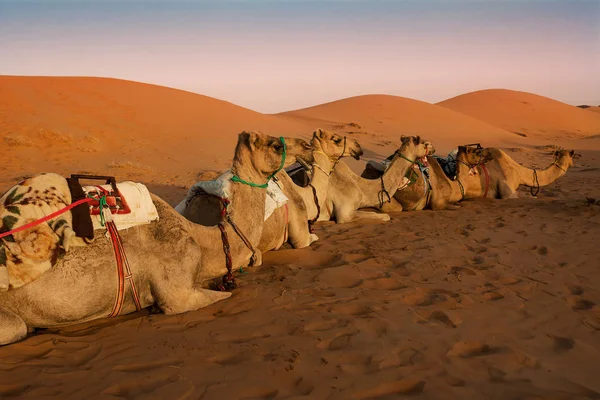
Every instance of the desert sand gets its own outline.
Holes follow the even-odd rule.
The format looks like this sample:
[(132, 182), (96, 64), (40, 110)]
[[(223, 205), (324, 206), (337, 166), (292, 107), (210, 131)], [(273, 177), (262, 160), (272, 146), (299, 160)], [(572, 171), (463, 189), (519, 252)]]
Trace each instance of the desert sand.
[[(533, 197), (522, 187), (516, 200), (477, 199), (463, 202), (460, 210), (395, 213), (389, 223), (358, 221), (350, 224), (318, 223), (315, 230), (320, 240), (304, 250), (285, 249), (264, 254), (264, 264), (237, 275), (239, 286), (231, 298), (201, 310), (169, 317), (153, 309), (126, 316), (53, 330), (40, 330), (26, 340), (0, 348), (0, 397), (79, 399), (83, 398), (274, 399), (394, 399), (409, 395), (426, 399), (587, 399), (600, 397), (597, 366), (600, 362), (600, 248), (600, 205), (591, 205), (587, 198), (600, 199), (600, 114), (526, 93), (507, 91), (487, 91), (461, 96), (435, 105), (393, 96), (362, 96), (275, 115), (264, 115), (226, 102), (178, 90), (115, 79), (0, 77), (0, 141), (3, 161), (0, 172), (0, 193), (24, 176), (44, 171), (61, 173), (94, 172), (140, 181), (173, 205), (183, 198), (187, 188), (208, 170), (221, 171), (230, 163), (237, 134), (242, 128), (308, 138), (316, 127), (330, 128), (356, 138), (365, 149), (365, 160), (350, 163), (359, 172), (368, 158), (382, 159), (394, 150), (401, 134), (418, 134), (434, 142), (440, 154), (468, 141), (504, 148), (510, 156), (529, 167), (543, 167), (553, 162), (546, 146), (566, 144), (583, 155), (566, 175)], [(540, 106), (520, 107), (525, 102)]]

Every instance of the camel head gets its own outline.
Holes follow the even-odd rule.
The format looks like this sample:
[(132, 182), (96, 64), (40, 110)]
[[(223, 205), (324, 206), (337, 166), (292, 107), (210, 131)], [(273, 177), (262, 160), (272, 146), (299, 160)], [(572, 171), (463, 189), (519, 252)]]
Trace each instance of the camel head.
[(297, 162), (306, 167), (314, 162), (313, 147), (312, 145), (301, 139), (295, 138), (284, 137), (286, 148), (287, 155), (284, 167), (285, 168)]
[(486, 163), (494, 159), (494, 153), (487, 148), (477, 147), (463, 146), (459, 146), (458, 149), (457, 158), (460, 162), (468, 164), (469, 166), (473, 166)]
[(235, 152), (232, 168), (233, 173), (243, 179), (262, 184), (269, 178), (287, 164), (293, 163), (296, 157), (301, 157), (310, 162), (313, 160), (312, 147), (303, 140), (292, 138), (284, 138), (283, 143), (280, 138), (270, 136), (260, 132), (253, 131), (249, 132), (245, 131), (238, 135), (238, 141)]
[(402, 151), (410, 148), (414, 149), (414, 153), (416, 158), (422, 158), (434, 153), (435, 150), (432, 145), (429, 141), (423, 140), (418, 136), (406, 136), (402, 135), (401, 138), (401, 145), (399, 151), (402, 155)]
[(332, 160), (338, 160), (343, 157), (351, 156), (358, 161), (363, 154), (363, 150), (357, 141), (320, 128), (313, 132), (311, 143), (316, 151), (320, 151), (327, 155)]
[(574, 159), (580, 158), (580, 155), (575, 153), (575, 150), (556, 149), (553, 153), (556, 163), (561, 165), (562, 168), (565, 169), (572, 167)]

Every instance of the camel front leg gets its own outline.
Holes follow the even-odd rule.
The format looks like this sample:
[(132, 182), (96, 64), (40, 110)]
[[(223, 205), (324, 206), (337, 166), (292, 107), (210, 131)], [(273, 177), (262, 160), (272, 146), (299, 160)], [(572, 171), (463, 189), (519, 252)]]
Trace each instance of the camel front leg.
[(297, 249), (307, 247), (314, 242), (318, 240), (317, 235), (309, 233), (308, 223), (305, 213), (301, 213), (290, 217), (290, 219), (288, 227), (289, 231), (289, 240), (293, 247)]
[(28, 332), (26, 324), (22, 318), (16, 314), (10, 311), (0, 307), (0, 345), (4, 345), (20, 341), (26, 337)]
[(503, 199), (518, 198), (518, 196), (517, 192), (512, 189), (509, 185), (504, 182), (500, 182), (498, 185), (498, 194), (500, 199)]
[(229, 292), (223, 292), (204, 289), (199, 289), (191, 288), (182, 290), (180, 287), (172, 290), (166, 290), (156, 295), (156, 303), (166, 315), (170, 315), (179, 314), (200, 309), (208, 306), (222, 300), (229, 298), (232, 294)]

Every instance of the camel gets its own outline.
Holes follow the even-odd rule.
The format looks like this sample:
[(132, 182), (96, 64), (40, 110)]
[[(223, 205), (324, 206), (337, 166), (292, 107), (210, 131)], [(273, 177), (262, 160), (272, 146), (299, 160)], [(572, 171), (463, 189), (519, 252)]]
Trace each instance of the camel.
[[(557, 150), (553, 152), (554, 160), (547, 168), (540, 170), (526, 168), (515, 161), (502, 150), (495, 148), (487, 148), (491, 155), (492, 160), (488, 162), (480, 162), (472, 164), (478, 169), (478, 174), (468, 177), (465, 198), (485, 197), (505, 199), (518, 197), (516, 190), (521, 184), (531, 188), (532, 194), (541, 187), (548, 185), (564, 175), (573, 164), (573, 159), (579, 156), (572, 150)], [(466, 150), (473, 153), (476, 149), (470, 148)]]
[[(313, 154), (311, 186), (302, 187), (296, 184), (286, 171), (280, 171), (276, 176), (285, 195), (290, 199), (289, 214), (289, 236), (290, 244), (295, 248), (307, 247), (319, 238), (311, 232), (308, 221), (313, 221), (318, 217), (320, 205), (325, 201), (329, 179), (331, 172), (343, 157), (351, 156), (358, 160), (363, 153), (360, 146), (356, 140), (346, 138), (329, 131), (318, 129), (313, 134), (311, 141)], [(285, 241), (285, 215), (286, 210), (278, 209), (273, 214), (265, 223), (259, 249), (263, 251), (279, 248)]]
[[(459, 146), (456, 156), (457, 163), (456, 168), (456, 175), (451, 179), (446, 175), (436, 157), (428, 157), (429, 171), (428, 170), (429, 179), (416, 164), (408, 174), (414, 181), (401, 190), (397, 190), (390, 203), (386, 204), (382, 207), (382, 211), (400, 211), (404, 210), (417, 211), (427, 208), (434, 210), (455, 209), (460, 207), (453, 204), (459, 202), (464, 198), (471, 170), (470, 166), (482, 162), (489, 162), (493, 157), (487, 149), (477, 149), (472, 152), (468, 152), (466, 146)], [(361, 176), (364, 178), (373, 179), (379, 178), (384, 167), (376, 169), (368, 163)], [(392, 159), (393, 155), (386, 159)]]
[[(302, 199), (294, 190), (285, 190), (289, 185), (290, 179), (283, 169), (276, 173), (272, 179), (281, 189), (288, 199), (285, 205), (274, 210), (264, 223), (261, 239), (257, 247), (261, 253), (279, 248), (289, 239), (294, 248), (306, 247), (319, 238), (309, 232), (307, 223), (308, 219), (306, 209)], [(185, 202), (181, 212), (184, 217), (192, 222), (206, 226), (217, 225), (220, 220), (222, 205), (219, 200), (209, 196), (197, 195)], [(286, 152), (287, 156), (282, 168), (290, 166), (294, 161), (304, 165), (314, 162), (313, 147), (309, 144), (302, 140), (293, 138), (283, 138), (287, 146)], [(257, 262), (254, 266), (259, 266), (261, 262)]]
[[(314, 187), (301, 187), (295, 184), (292, 179), (285, 170), (280, 171), (273, 177), (288, 199), (286, 206), (276, 209), (273, 213), (264, 223), (262, 237), (257, 249), (264, 253), (271, 250), (278, 250), (288, 239), (293, 248), (302, 248), (307, 247), (319, 238), (310, 231), (308, 221), (316, 219), (318, 212), (315, 193), (320, 204), (324, 201), (330, 172), (343, 156), (352, 156), (357, 159), (362, 155), (362, 150), (356, 140), (350, 140), (328, 131), (317, 129), (313, 134), (310, 150), (310, 157), (305, 154), (296, 155), (297, 160), (300, 164), (313, 163), (313, 177), (310, 184)], [(193, 198), (183, 213), (185, 217), (193, 222), (208, 225), (215, 225), (220, 218), (219, 214), (220, 206), (210, 197), (201, 196)], [(289, 157), (284, 167), (288, 167), (293, 158)], [(300, 173), (304, 173), (305, 168), (301, 169)]]
[(429, 154), (433, 149), (430, 143), (422, 140), (418, 137), (410, 137), (401, 136), (401, 147), (396, 151), (386, 172), (378, 179), (366, 179), (354, 174), (346, 164), (340, 163), (333, 171), (330, 178), (325, 204), (321, 208), (321, 215), (319, 220), (328, 220), (334, 217), (337, 223), (347, 223), (362, 218), (373, 219), (381, 221), (390, 221), (389, 214), (363, 211), (357, 209), (369, 207), (381, 208), (384, 203), (390, 201), (403, 179), (408, 169), (412, 167), (416, 160)]
[[(229, 297), (231, 293), (204, 289), (202, 285), (228, 272), (226, 266), (221, 233), (218, 227), (207, 227), (191, 223), (160, 198), (152, 194), (151, 196), (160, 217), (158, 221), (121, 231), (121, 236), (137, 289), (142, 309), (156, 303), (165, 314), (177, 314), (199, 309)], [(0, 293), (0, 345), (22, 340), (30, 329), (58, 327), (107, 317), (113, 308), (117, 294), (118, 281), (111, 243), (102, 234), (89, 246), (73, 248), (49, 270), (35, 281), (16, 289)], [(231, 170), (241, 180), (262, 184), (280, 168), (284, 148), (279, 139), (256, 132), (244, 132), (239, 135)], [(256, 246), (260, 240), (265, 210), (265, 190), (239, 182), (232, 184), (229, 209), (231, 220), (246, 237), (251, 245)], [(246, 264), (253, 255), (229, 222), (224, 229), (229, 239), (233, 269)], [(126, 286), (121, 314), (128, 314), (136, 311), (132, 292)], [(288, 147), (301, 144), (299, 140)]]

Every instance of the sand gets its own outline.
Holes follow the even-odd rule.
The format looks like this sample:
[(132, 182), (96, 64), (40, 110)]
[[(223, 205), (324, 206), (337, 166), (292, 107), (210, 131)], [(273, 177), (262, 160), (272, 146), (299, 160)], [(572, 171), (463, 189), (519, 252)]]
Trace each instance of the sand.
[[(600, 396), (597, 366), (600, 361), (600, 274), (597, 267), (600, 226), (600, 205), (588, 205), (586, 198), (600, 199), (600, 136), (584, 138), (560, 137), (583, 155), (568, 174), (533, 197), (523, 187), (517, 200), (465, 200), (458, 211), (393, 213), (389, 224), (363, 221), (348, 224), (318, 223), (316, 230), (320, 240), (305, 250), (286, 249), (264, 254), (264, 265), (237, 277), (240, 286), (229, 300), (180, 316), (166, 316), (154, 310), (57, 330), (41, 330), (24, 341), (0, 348), (0, 398), (61, 398), (296, 399), (394, 399), (406, 396), (428, 399), (586, 399)], [(552, 160), (547, 150), (534, 147), (556, 142), (550, 138), (524, 138), (443, 107), (389, 96), (364, 96), (279, 115), (262, 115), (217, 100), (160, 87), (122, 81), (86, 79), (83, 86), (66, 78), (0, 78), (1, 141), (16, 131), (36, 147), (8, 146), (10, 163), (4, 163), (0, 190), (6, 189), (23, 173), (43, 171), (55, 164), (58, 171), (80, 170), (87, 156), (98, 160), (95, 168), (107, 173), (108, 150), (100, 145), (92, 156), (76, 152), (77, 139), (88, 135), (126, 144), (127, 133), (153, 132), (141, 146), (136, 150), (137, 162), (149, 166), (148, 170), (113, 169), (125, 178), (134, 173), (171, 204), (176, 204), (198, 172), (226, 167), (238, 125), (256, 130), (254, 123), (273, 135), (288, 128), (304, 136), (324, 122), (355, 135), (373, 156), (382, 156), (398, 134), (421, 134), (434, 142), (473, 139), (484, 144), (513, 143), (504, 147), (510, 155), (527, 166), (547, 166)], [(74, 138), (72, 142), (46, 146), (35, 129), (59, 129)], [(112, 128), (120, 134), (111, 136), (103, 121), (119, 122), (133, 106), (132, 119)], [(194, 136), (199, 149), (182, 151), (184, 135)], [(66, 105), (54, 95), (58, 84), (64, 94), (82, 107)], [(72, 132), (68, 121), (79, 118), (87, 128)], [(172, 164), (156, 154), (172, 154), (184, 161)], [(192, 116), (209, 105), (214, 108), (201, 119)], [(172, 120), (176, 128), (170, 140), (163, 140)], [(9, 90), (21, 100), (10, 102), (3, 94)], [(222, 128), (203, 129), (204, 124), (221, 124)], [(27, 150), (38, 157), (21, 160)], [(218, 131), (222, 142), (209, 135)], [(104, 102), (114, 104), (99, 111)], [(169, 93), (171, 100), (160, 103)], [(202, 148), (213, 145), (213, 152)]]
[(489, 123), (515, 133), (540, 140), (558, 140), (570, 138), (580, 138), (600, 133), (600, 116), (596, 113), (591, 113), (587, 110), (538, 95), (517, 91), (498, 89), (491, 89), (467, 93), (436, 104)]

